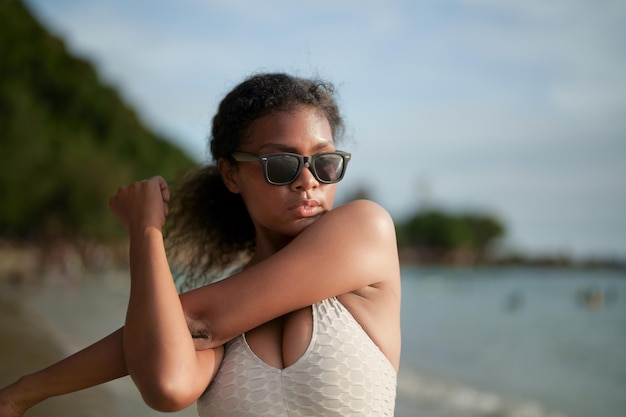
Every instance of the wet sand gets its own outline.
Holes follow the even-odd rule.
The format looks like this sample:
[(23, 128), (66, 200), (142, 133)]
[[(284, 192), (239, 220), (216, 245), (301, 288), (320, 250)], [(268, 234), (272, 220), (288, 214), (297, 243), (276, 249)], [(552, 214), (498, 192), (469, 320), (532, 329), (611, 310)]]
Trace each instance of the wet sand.
[[(0, 278), (0, 386), (8, 385), (23, 375), (42, 369), (107, 335), (122, 323), (125, 311), (127, 285), (125, 281), (113, 279), (108, 281), (110, 285), (90, 285), (89, 279), (77, 286), (58, 281), (53, 277), (47, 277), (37, 284), (13, 285)], [(28, 411), (24, 417), (157, 417), (161, 416), (176, 417), (198, 416), (194, 405), (175, 413), (161, 413), (151, 409), (143, 402), (138, 391), (128, 376), (102, 385), (47, 400)]]
[[(4, 386), (14, 381), (23, 375), (45, 367), (64, 357), (64, 351), (51, 332), (42, 325), (38, 324), (36, 319), (18, 306), (15, 300), (10, 297), (3, 287), (0, 297), (0, 358), (0, 386)], [(96, 387), (76, 393), (50, 399), (34, 407), (27, 413), (25, 417), (110, 416), (116, 415), (113, 409), (113, 396), (106, 388)]]

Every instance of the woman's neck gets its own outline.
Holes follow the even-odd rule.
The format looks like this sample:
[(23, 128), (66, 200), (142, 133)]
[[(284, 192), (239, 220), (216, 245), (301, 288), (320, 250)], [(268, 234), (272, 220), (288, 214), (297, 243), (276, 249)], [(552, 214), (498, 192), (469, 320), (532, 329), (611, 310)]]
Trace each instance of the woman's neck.
[(265, 235), (261, 235), (257, 234), (257, 239), (254, 254), (246, 266), (249, 267), (261, 262), (273, 255), (284, 247), (293, 240), (293, 237), (279, 236), (269, 237)]

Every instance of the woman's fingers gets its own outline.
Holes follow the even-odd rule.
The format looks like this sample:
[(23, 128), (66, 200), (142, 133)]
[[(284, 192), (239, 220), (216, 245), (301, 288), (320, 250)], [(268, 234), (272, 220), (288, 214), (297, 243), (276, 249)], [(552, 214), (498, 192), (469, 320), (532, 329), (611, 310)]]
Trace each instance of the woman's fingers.
[(136, 228), (155, 227), (162, 228), (168, 213), (168, 203), (170, 199), (170, 195), (169, 188), (166, 181), (160, 175), (149, 179), (118, 188), (116, 195), (111, 198), (109, 202), (112, 211), (129, 230)]

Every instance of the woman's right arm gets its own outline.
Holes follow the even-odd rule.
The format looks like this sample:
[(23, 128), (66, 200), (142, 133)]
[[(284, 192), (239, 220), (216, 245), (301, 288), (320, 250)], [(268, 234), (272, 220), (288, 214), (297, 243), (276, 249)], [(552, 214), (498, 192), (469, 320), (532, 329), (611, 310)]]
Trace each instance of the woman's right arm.
[[(128, 375), (127, 367), (123, 350), (123, 327), (108, 336), (80, 351), (44, 369), (22, 377), (11, 385), (0, 389), (0, 417), (21, 417), (31, 407), (49, 398), (82, 390)], [(198, 351), (198, 361), (208, 369), (214, 368), (221, 360), (222, 348)]]
[(169, 196), (166, 182), (159, 177), (121, 188), (111, 202), (111, 208), (129, 230), (131, 238), (131, 291), (126, 326), (83, 350), (45, 369), (21, 378), (13, 384), (0, 391), (0, 417), (20, 416), (34, 405), (48, 398), (88, 388), (130, 374), (147, 404), (160, 411), (172, 411), (186, 407), (198, 398), (215, 375), (222, 359), (223, 349), (220, 345), (210, 349), (198, 350), (189, 330), (187, 321), (167, 263), (160, 227), (164, 223)]
[(77, 391), (97, 385), (119, 378), (128, 374), (123, 353), (122, 343), (123, 333), (121, 329), (67, 358), (60, 361), (49, 367), (29, 375), (24, 376), (14, 383), (0, 390), (0, 417), (15, 417), (23, 415), (29, 408), (48, 398)]

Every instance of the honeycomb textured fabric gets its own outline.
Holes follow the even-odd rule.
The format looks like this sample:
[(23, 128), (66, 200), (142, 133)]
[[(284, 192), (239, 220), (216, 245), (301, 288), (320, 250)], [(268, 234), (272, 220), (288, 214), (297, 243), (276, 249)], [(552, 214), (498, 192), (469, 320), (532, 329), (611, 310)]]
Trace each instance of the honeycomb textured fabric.
[(253, 353), (247, 343), (244, 334), (227, 343), (223, 361), (217, 375), (197, 404), (199, 417), (268, 416), (393, 416), (395, 402), (397, 375), (389, 361), (339, 300), (331, 298), (313, 305), (313, 332), (309, 346), (301, 358), (292, 365), (282, 370), (267, 365)]

